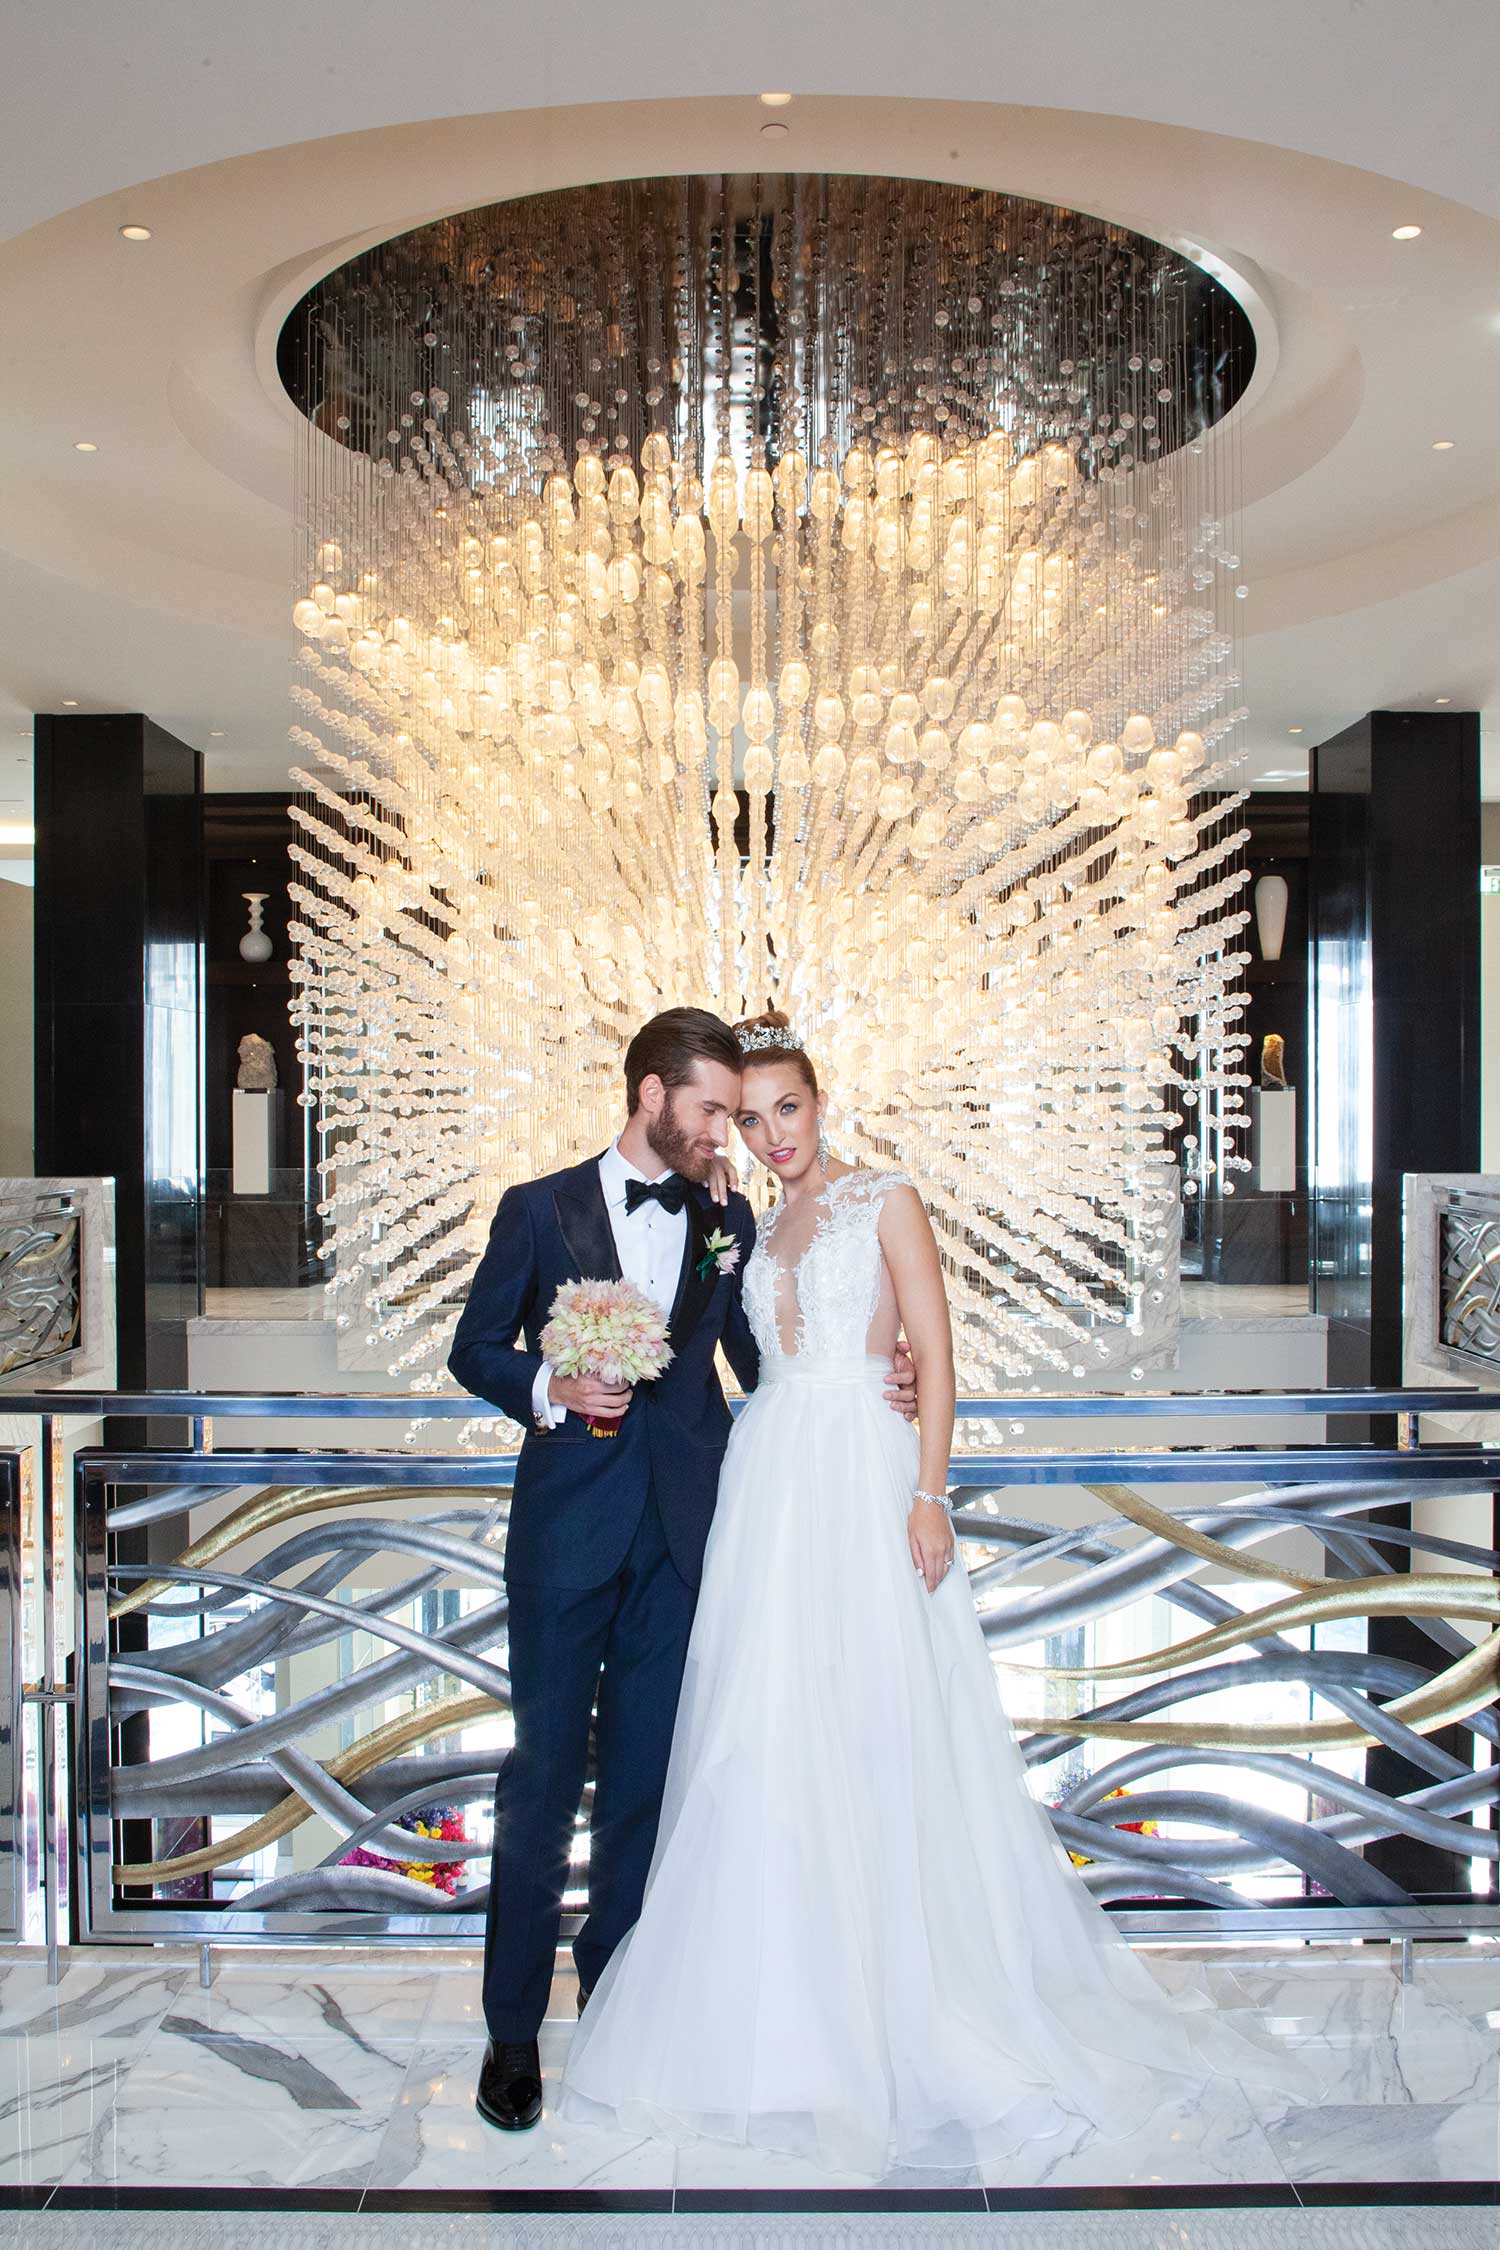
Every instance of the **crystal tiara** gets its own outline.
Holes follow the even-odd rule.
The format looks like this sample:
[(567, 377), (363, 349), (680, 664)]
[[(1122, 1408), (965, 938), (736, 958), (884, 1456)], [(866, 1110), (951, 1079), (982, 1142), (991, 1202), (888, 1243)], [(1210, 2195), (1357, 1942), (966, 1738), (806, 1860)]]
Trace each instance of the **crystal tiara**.
[(742, 1053), (748, 1054), (765, 1050), (795, 1052), (803, 1051), (802, 1041), (790, 1026), (758, 1025), (738, 1034), (738, 1040)]

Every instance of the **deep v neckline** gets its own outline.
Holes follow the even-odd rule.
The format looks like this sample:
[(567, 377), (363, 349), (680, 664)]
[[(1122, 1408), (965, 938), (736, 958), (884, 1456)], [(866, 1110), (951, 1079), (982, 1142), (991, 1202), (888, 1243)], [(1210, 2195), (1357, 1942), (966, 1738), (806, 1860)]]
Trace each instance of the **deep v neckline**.
[(789, 1263), (775, 1256), (773, 1245), (780, 1222), (788, 1206), (784, 1199), (772, 1214), (765, 1229), (764, 1240), (766, 1257), (783, 1273), (795, 1277), (832, 1220), (835, 1208), (834, 1193), (847, 1183), (861, 1176), (861, 1168), (856, 1167), (825, 1183), (812, 1202), (819, 1206), (807, 1239), (795, 1259)]
[[(857, 1167), (826, 1182), (813, 1201), (822, 1208), (816, 1210), (811, 1230), (795, 1260), (788, 1262), (775, 1255), (774, 1242), (780, 1221), (788, 1206), (783, 1199), (771, 1216), (762, 1237), (765, 1258), (779, 1279), (772, 1287), (771, 1312), (777, 1335), (778, 1347), (784, 1357), (801, 1356), (805, 1346), (805, 1314), (798, 1282), (802, 1269), (832, 1224), (838, 1210), (834, 1192), (861, 1175), (861, 1168)], [(790, 1288), (794, 1318), (790, 1350), (785, 1342), (782, 1330), (779, 1280)]]

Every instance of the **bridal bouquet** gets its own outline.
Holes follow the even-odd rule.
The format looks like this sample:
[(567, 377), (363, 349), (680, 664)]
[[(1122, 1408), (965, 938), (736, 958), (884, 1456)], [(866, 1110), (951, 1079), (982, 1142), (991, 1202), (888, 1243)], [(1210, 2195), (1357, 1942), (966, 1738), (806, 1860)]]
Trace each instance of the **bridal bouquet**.
[[(589, 1375), (614, 1388), (658, 1378), (672, 1359), (665, 1314), (644, 1292), (631, 1282), (588, 1279), (560, 1285), (540, 1339), (543, 1356), (560, 1375)], [(623, 1415), (586, 1418), (586, 1426), (594, 1436), (614, 1436)]]

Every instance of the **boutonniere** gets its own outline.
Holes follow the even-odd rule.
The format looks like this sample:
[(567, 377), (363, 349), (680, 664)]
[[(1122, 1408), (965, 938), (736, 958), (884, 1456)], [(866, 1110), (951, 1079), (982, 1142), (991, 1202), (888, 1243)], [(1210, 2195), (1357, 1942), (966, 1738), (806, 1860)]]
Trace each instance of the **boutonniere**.
[(732, 1273), (740, 1260), (740, 1244), (721, 1230), (717, 1230), (707, 1238), (695, 1270), (700, 1281), (707, 1280), (713, 1275)]

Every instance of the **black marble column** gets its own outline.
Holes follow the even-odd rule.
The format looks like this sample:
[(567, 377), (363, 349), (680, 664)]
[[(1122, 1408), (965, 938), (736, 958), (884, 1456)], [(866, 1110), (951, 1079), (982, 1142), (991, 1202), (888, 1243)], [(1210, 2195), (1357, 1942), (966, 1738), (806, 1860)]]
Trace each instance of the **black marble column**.
[(36, 1040), (35, 1163), (39, 1175), (111, 1175), (116, 1182), (118, 1373), (121, 1386), (184, 1386), (187, 1378), (186, 1323), (201, 1310), (202, 757), (139, 714), (38, 717), (35, 730), (35, 1004)]
[[(1313, 753), (1310, 819), (1310, 937), (1313, 1128), (1312, 1264), (1314, 1305), (1329, 1318), (1328, 1383), (1398, 1385), (1402, 1374), (1402, 1181), (1406, 1172), (1466, 1172), (1479, 1170), (1480, 730), (1477, 713), (1375, 712)], [(1467, 1886), (1467, 1874), (1453, 1855), (1406, 1838), (1368, 1846), (1366, 1857), (1415, 1894), (1442, 1894)], [(1373, 1619), (1369, 1627), (1370, 1651), (1431, 1667), (1449, 1659), (1422, 1631), (1400, 1619)], [(1421, 1787), (1433, 1777), (1379, 1748), (1366, 1755), (1370, 1782), (1392, 1793)], [(1464, 1741), (1456, 1731), (1436, 1739), (1459, 1755)], [(1384, 1520), (1408, 1526), (1409, 1510), (1395, 1509)]]

